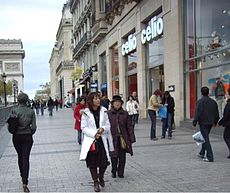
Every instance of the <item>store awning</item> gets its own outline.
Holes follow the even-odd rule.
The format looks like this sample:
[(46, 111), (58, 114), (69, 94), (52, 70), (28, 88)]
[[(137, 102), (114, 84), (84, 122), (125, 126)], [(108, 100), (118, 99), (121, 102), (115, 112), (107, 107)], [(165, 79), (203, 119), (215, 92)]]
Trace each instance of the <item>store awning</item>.
[(79, 84), (83, 84), (89, 77), (90, 79), (91, 74), (90, 70), (86, 70), (83, 74), (83, 76), (82, 74), (83, 79), (80, 79)]

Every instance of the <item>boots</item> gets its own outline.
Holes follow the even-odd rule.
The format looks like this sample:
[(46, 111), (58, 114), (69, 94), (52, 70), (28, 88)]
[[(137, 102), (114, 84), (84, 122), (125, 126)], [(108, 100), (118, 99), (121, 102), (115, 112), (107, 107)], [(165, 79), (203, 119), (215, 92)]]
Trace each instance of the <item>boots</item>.
[(106, 166), (105, 168), (100, 167), (99, 170), (99, 183), (103, 188), (105, 185), (104, 178), (104, 174), (106, 170)]
[(92, 178), (94, 182), (94, 191), (96, 192), (100, 192), (99, 182), (98, 181), (98, 177), (97, 168), (90, 168), (90, 171)]

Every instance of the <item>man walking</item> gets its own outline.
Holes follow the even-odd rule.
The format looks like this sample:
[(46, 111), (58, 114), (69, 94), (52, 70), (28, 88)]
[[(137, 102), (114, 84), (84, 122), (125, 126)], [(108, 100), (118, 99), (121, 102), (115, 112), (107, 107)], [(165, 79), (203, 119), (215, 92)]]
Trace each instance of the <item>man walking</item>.
[[(209, 139), (209, 134), (213, 125), (215, 126), (218, 123), (219, 117), (218, 107), (216, 101), (212, 99), (208, 96), (209, 94), (209, 88), (207, 87), (202, 87), (201, 90), (202, 98), (198, 100), (196, 104), (195, 115), (193, 122), (193, 126), (195, 127), (197, 123), (199, 124), (201, 133), (205, 140), (205, 143), (202, 144), (202, 147), (200, 152), (197, 156), (204, 159), (202, 160), (208, 162), (212, 162), (214, 161), (212, 148)], [(206, 158), (205, 155), (205, 150), (206, 152)]]

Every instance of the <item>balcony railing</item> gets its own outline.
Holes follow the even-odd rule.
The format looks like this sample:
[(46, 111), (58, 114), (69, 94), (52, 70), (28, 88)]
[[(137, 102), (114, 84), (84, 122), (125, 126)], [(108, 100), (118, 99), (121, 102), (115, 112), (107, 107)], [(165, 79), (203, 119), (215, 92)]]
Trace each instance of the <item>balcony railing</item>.
[(73, 51), (73, 55), (76, 56), (81, 50), (85, 48), (85, 46), (88, 46), (88, 43), (91, 41), (89, 41), (91, 37), (91, 32), (89, 31), (87, 31), (83, 36), (79, 42), (76, 46)]

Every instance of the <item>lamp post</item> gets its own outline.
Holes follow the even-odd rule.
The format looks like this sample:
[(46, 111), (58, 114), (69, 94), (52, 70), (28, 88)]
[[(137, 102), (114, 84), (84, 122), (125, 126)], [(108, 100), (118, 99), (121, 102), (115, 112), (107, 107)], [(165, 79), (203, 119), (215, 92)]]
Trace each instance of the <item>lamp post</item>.
[(16, 102), (16, 81), (14, 79), (13, 83), (13, 87), (14, 101), (14, 105)]
[(5, 73), (5, 71), (2, 75), (4, 86), (4, 94), (5, 102), (5, 106), (7, 106), (7, 102), (6, 91), (6, 77), (7, 77)]

